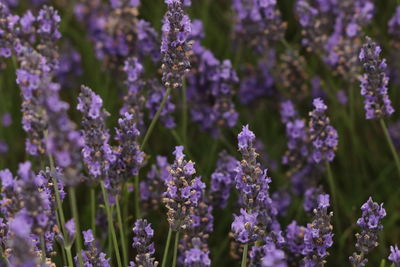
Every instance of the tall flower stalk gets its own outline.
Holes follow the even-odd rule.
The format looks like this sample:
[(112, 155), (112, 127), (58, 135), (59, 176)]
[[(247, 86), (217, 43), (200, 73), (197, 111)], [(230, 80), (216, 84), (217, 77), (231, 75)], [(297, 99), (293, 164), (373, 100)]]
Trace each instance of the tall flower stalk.
[(371, 38), (367, 37), (366, 41), (360, 51), (359, 56), (360, 63), (363, 65), (364, 73), (360, 79), (361, 85), (361, 94), (364, 98), (364, 106), (367, 120), (377, 119), (380, 120), (380, 124), (393, 156), (399, 176), (400, 179), (400, 160), (388, 131), (384, 118), (391, 116), (394, 112), (391, 101), (388, 95), (388, 87), (389, 78), (386, 74), (387, 65), (385, 59), (381, 59), (380, 54), (382, 50), (380, 46), (373, 42)]

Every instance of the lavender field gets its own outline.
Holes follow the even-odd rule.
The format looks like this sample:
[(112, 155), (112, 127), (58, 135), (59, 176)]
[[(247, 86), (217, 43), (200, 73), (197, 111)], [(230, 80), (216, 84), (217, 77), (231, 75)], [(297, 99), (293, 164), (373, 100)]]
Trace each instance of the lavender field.
[(310, 267), (365, 266), (400, 267), (400, 68), (400, 0), (0, 0), (0, 266), (23, 267), (45, 266), (124, 267), (206, 267), (210, 266), (283, 267), (301, 266)]

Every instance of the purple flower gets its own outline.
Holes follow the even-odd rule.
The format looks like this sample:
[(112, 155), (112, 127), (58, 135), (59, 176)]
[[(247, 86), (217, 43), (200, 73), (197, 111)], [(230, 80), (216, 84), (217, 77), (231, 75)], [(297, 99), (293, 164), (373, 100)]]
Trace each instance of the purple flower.
[(5, 127), (9, 127), (12, 123), (12, 118), (10, 113), (8, 112), (6, 112), (2, 114), (1, 118), (2, 126)]
[(399, 267), (400, 265), (400, 251), (397, 246), (397, 245), (393, 246), (390, 246), (390, 250), (391, 252), (388, 258), (394, 265), (395, 267)]
[(363, 204), (361, 208), (362, 212), (362, 216), (357, 220), (357, 225), (361, 227), (361, 232), (355, 235), (357, 240), (355, 247), (357, 252), (354, 252), (352, 256), (348, 257), (352, 265), (363, 267), (368, 261), (366, 255), (374, 248), (378, 246), (378, 236), (379, 232), (383, 230), (383, 226), (380, 221), (386, 216), (386, 212), (383, 207), (383, 203), (379, 205), (378, 203), (374, 202), (370, 196), (367, 202)]
[(237, 216), (232, 224), (232, 229), (235, 239), (242, 243), (247, 243), (255, 241), (265, 235), (265, 231), (273, 229), (276, 224), (276, 219), (277, 211), (269, 194), (269, 185), (271, 178), (267, 176), (267, 170), (262, 170), (260, 165), (257, 161), (258, 156), (253, 145), (255, 138), (254, 133), (249, 130), (248, 126), (243, 126), (242, 132), (238, 136), (238, 143), (239, 151), (242, 155), (242, 159), (236, 170), (237, 173), (235, 179), (236, 185), (236, 189), (241, 192), (239, 201), (241, 208), (241, 215)]
[(147, 220), (140, 219), (135, 222), (135, 226), (133, 230), (134, 235), (132, 247), (136, 249), (137, 253), (135, 259), (135, 263), (139, 266), (155, 267), (158, 263), (153, 256), (155, 251), (154, 247), (154, 243), (152, 241), (154, 234), (154, 232)]
[(235, 158), (230, 155), (225, 151), (223, 151), (219, 154), (219, 158), (217, 162), (217, 166), (215, 171), (211, 175), (211, 181), (210, 196), (214, 207), (225, 208), (230, 195), (230, 192), (232, 188), (236, 174), (235, 169), (239, 163)]
[(318, 205), (316, 209), (314, 209), (314, 219), (311, 224), (310, 222), (307, 226), (304, 233), (304, 247), (302, 252), (301, 252), (304, 257), (303, 260), (305, 266), (318, 266), (322, 265), (326, 263), (325, 259), (329, 254), (328, 250), (333, 244), (333, 234), (332, 232), (333, 228), (330, 222), (333, 212), (328, 213), (329, 201), (329, 195), (320, 194), (318, 200)]
[(170, 166), (166, 157), (162, 156), (157, 156), (155, 164), (151, 165), (150, 171), (147, 173), (147, 177), (141, 181), (140, 186), (140, 192), (141, 200), (145, 203), (146, 207), (153, 209), (158, 209), (159, 205), (162, 201), (162, 195), (166, 190), (165, 182), (166, 182), (169, 176), (169, 171)]
[(277, 1), (272, 0), (266, 1), (262, 1), (252, 0), (248, 1), (242, 0), (233, 0), (233, 8), (236, 14), (236, 23), (234, 29), (236, 42), (248, 42), (257, 53), (261, 53), (271, 44), (281, 40), (284, 36), (286, 25), (282, 20), (280, 12), (277, 6)]
[(361, 95), (364, 96), (364, 107), (366, 114), (366, 119), (378, 119), (389, 116), (394, 112), (391, 102), (388, 95), (388, 90), (387, 86), (390, 79), (385, 74), (387, 66), (385, 60), (380, 58), (381, 48), (368, 37), (367, 36), (366, 42), (363, 46), (359, 54), (359, 58), (364, 70), (364, 75), (360, 78), (361, 86)]
[(190, 249), (185, 251), (185, 255), (184, 262), (185, 266), (192, 267), (206, 267), (211, 266), (211, 261), (209, 255), (209, 251), (205, 250), (200, 247), (200, 242), (198, 238), (194, 238), (193, 241), (193, 248)]
[(315, 163), (324, 162), (324, 161), (329, 162), (333, 161), (337, 147), (338, 143), (338, 135), (336, 130), (330, 123), (329, 117), (325, 114), (327, 107), (324, 103), (321, 98), (317, 98), (313, 100), (314, 110), (310, 112), (309, 131), (309, 137), (312, 142), (313, 149), (311, 156)]
[(191, 216), (191, 211), (198, 206), (201, 194), (195, 184), (200, 180), (193, 177), (195, 171), (193, 167), (193, 162), (184, 160), (185, 155), (183, 153), (183, 146), (177, 146), (173, 154), (174, 154), (176, 158), (169, 170), (170, 174), (165, 183), (167, 189), (164, 195), (163, 201), (168, 209), (167, 215), (170, 228), (175, 231), (181, 231), (186, 230), (193, 224), (193, 220)]
[(110, 136), (105, 124), (105, 118), (110, 115), (106, 110), (102, 108), (102, 99), (89, 88), (84, 86), (81, 87), (81, 92), (78, 98), (78, 104), (77, 109), (83, 114), (82, 124), (83, 128), (82, 133), (84, 137), (84, 146), (82, 150), (82, 154), (85, 164), (88, 169), (91, 176), (96, 179), (108, 177), (106, 176), (111, 164), (115, 161), (115, 156), (108, 142)]
[[(109, 262), (110, 260), (106, 255), (105, 253), (99, 251), (95, 243), (95, 240), (91, 229), (82, 232), (84, 238), (84, 242), (86, 250), (82, 250), (82, 256), (84, 264), (84, 266), (90, 266), (109, 267), (111, 266)], [(77, 257), (75, 257), (75, 261), (77, 261)]]
[(286, 228), (285, 233), (285, 238), (286, 242), (285, 246), (286, 248), (290, 253), (290, 255), (294, 258), (299, 256), (297, 255), (301, 255), (305, 247), (304, 240), (304, 236), (306, 231), (306, 227), (302, 226), (299, 226), (296, 221), (292, 221)]
[(210, 132), (214, 137), (218, 135), (222, 128), (228, 127), (232, 128), (237, 124), (238, 116), (233, 99), (234, 94), (233, 85), (239, 82), (238, 77), (229, 60), (225, 60), (221, 62), (208, 50), (202, 47), (198, 40), (193, 47), (193, 55), (191, 59), (193, 70), (189, 73), (187, 81), (188, 85), (188, 101), (191, 108), (191, 112), (192, 120), (200, 124), (201, 128)]
[(190, 62), (188, 56), (191, 50), (191, 45), (188, 39), (191, 32), (191, 23), (189, 18), (183, 10), (181, 0), (165, 0), (168, 9), (163, 19), (161, 51), (162, 55), (162, 71), (163, 75), (162, 79), (163, 83), (166, 87), (179, 88), (182, 86), (182, 82), (185, 72), (189, 71), (190, 67)]

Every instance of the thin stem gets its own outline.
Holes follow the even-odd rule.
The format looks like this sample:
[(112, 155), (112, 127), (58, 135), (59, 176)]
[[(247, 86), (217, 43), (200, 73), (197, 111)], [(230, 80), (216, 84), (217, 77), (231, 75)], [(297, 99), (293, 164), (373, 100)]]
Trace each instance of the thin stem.
[(121, 213), (120, 205), (119, 204), (119, 200), (117, 196), (116, 200), (117, 216), (119, 227), (120, 241), (122, 248), (123, 262), (124, 266), (128, 266), (128, 262), (127, 249), (125, 242), (125, 236), (122, 218)]
[(341, 226), (340, 217), (338, 213), (337, 199), (336, 188), (332, 172), (329, 162), (326, 162), (326, 166), (328, 178), (328, 181), (332, 197), (333, 208), (334, 212), (334, 217), (337, 231), (339, 233), (341, 233)]
[(82, 240), (80, 228), (79, 217), (77, 208), (75, 187), (69, 187), (69, 196), (71, 208), (75, 224), (76, 232), (76, 245), (78, 260), (80, 266), (83, 266), (83, 261), (81, 253), (82, 249)]
[(71, 246), (66, 246), (68, 247), (65, 247), (66, 252), (68, 261), (68, 266), (73, 267), (74, 265), (74, 263), (71, 251)]
[(389, 134), (385, 121), (381, 118), (380, 121), (381, 126), (383, 130), (389, 146), (394, 158), (399, 176), (400, 178), (400, 161), (397, 152), (395, 148), (392, 140)]
[(96, 188), (92, 187), (90, 189), (90, 203), (91, 209), (90, 207), (91, 213), (91, 228), (94, 234), (96, 233), (96, 194), (95, 189)]
[(380, 267), (385, 267), (386, 266), (386, 262), (385, 259), (382, 259), (380, 263)]
[(163, 255), (162, 263), (161, 267), (165, 267), (168, 256), (169, 248), (172, 234), (172, 230), (170, 227), (168, 231), (167, 239)]
[(179, 231), (177, 231), (175, 235), (174, 251), (173, 258), (172, 267), (176, 267), (177, 257), (178, 252), (179, 236)]
[(168, 87), (166, 92), (161, 102), (160, 106), (157, 111), (153, 119), (152, 120), (148, 129), (141, 145), (141, 150), (143, 150), (150, 136), (161, 113), (164, 107), (169, 96), (171, 91), (171, 87)]
[(109, 196), (104, 184), (104, 181), (101, 181), (101, 189), (102, 191), (105, 204), (108, 222), (109, 228), (110, 226), (111, 236), (111, 241), (113, 242), (115, 254), (116, 254), (117, 263), (118, 267), (120, 267), (122, 266), (121, 259), (118, 247), (118, 243), (114, 227), (113, 226), (113, 220), (110, 207), (109, 200)]
[(42, 253), (42, 262), (45, 266), (46, 262), (46, 250), (45, 243), (44, 234), (40, 235), (40, 241)]
[(245, 244), (244, 246), (242, 258), (241, 267), (246, 267), (247, 263), (248, 246), (248, 244)]
[(134, 181), (135, 185), (134, 189), (135, 203), (135, 214), (136, 220), (141, 218), (140, 204), (140, 200), (139, 183), (139, 175), (136, 175)]
[(183, 143), (186, 148), (187, 145), (187, 132), (188, 116), (187, 97), (186, 83), (184, 79), (183, 81), (182, 88), (182, 129), (182, 133)]

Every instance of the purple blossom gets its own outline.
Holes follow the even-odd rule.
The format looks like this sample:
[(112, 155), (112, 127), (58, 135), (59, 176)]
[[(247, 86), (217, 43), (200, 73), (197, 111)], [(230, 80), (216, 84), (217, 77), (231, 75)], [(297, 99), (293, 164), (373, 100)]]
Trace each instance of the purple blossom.
[(10, 113), (8, 112), (6, 112), (2, 114), (1, 118), (1, 122), (3, 127), (9, 127), (12, 123), (12, 118)]
[(155, 252), (154, 245), (152, 241), (154, 234), (154, 232), (147, 220), (140, 219), (135, 222), (135, 226), (133, 230), (134, 235), (132, 247), (136, 249), (137, 253), (135, 259), (135, 263), (139, 266), (145, 266), (149, 267), (153, 266), (157, 266), (158, 262), (153, 257)]
[(309, 131), (309, 137), (312, 142), (313, 149), (311, 153), (312, 158), (315, 163), (324, 162), (324, 161), (329, 162), (333, 161), (337, 147), (338, 143), (338, 135), (336, 129), (330, 125), (330, 120), (325, 113), (328, 108), (320, 98), (313, 99), (314, 110), (310, 112)]
[(210, 196), (214, 207), (225, 208), (227, 204), (234, 181), (236, 174), (235, 169), (239, 163), (235, 158), (230, 155), (225, 151), (222, 151), (219, 156), (216, 169), (211, 175), (211, 181)]
[(400, 251), (397, 246), (397, 245), (393, 246), (390, 246), (390, 250), (391, 252), (388, 258), (394, 265), (395, 267), (399, 267), (400, 265)]
[(125, 60), (124, 67), (124, 71), (126, 75), (125, 85), (126, 85), (128, 89), (127, 93), (124, 97), (124, 102), (123, 106), (120, 111), (120, 115), (124, 115), (126, 113), (132, 114), (134, 118), (140, 129), (144, 129), (143, 114), (143, 108), (145, 100), (141, 94), (144, 88), (145, 84), (142, 78), (144, 70), (143, 66), (137, 58), (132, 57)]
[(194, 178), (195, 171), (193, 162), (185, 160), (185, 156), (183, 153), (183, 146), (177, 146), (173, 154), (174, 154), (176, 158), (169, 170), (170, 174), (165, 183), (167, 189), (164, 195), (163, 201), (168, 209), (167, 215), (170, 228), (175, 231), (183, 231), (188, 229), (194, 223), (191, 214), (192, 210), (198, 206), (201, 194), (195, 184), (199, 182), (199, 178)]
[(84, 146), (82, 150), (82, 154), (85, 164), (88, 169), (91, 176), (96, 179), (108, 177), (106, 176), (111, 164), (115, 161), (115, 155), (113, 152), (111, 147), (108, 142), (110, 136), (105, 124), (106, 117), (109, 116), (108, 112), (102, 108), (102, 99), (89, 88), (85, 86), (81, 86), (81, 92), (78, 98), (78, 104), (77, 109), (83, 114), (82, 124), (83, 128), (82, 133), (84, 137)]
[(241, 192), (239, 202), (241, 206), (241, 214), (235, 217), (232, 227), (233, 234), (236, 240), (242, 243), (247, 243), (255, 241), (265, 235), (265, 231), (273, 229), (276, 224), (275, 218), (277, 214), (276, 208), (273, 204), (273, 202), (269, 195), (269, 184), (272, 180), (267, 175), (267, 170), (262, 170), (260, 165), (257, 161), (258, 156), (253, 145), (255, 138), (254, 132), (250, 131), (248, 125), (243, 127), (242, 131), (238, 136), (238, 148), (243, 158), (236, 169), (237, 173), (235, 179), (236, 185), (236, 189)]
[(354, 252), (352, 256), (349, 257), (350, 263), (358, 267), (364, 267), (368, 261), (366, 255), (374, 248), (378, 246), (378, 238), (379, 232), (383, 230), (383, 226), (380, 221), (386, 216), (386, 212), (383, 207), (383, 203), (379, 205), (379, 204), (373, 201), (371, 196), (366, 203), (361, 206), (362, 215), (357, 221), (357, 225), (361, 228), (361, 232), (355, 235), (357, 240), (355, 247), (357, 252)]
[(191, 45), (188, 39), (191, 32), (191, 23), (189, 18), (183, 10), (181, 0), (164, 0), (168, 8), (163, 20), (162, 33), (161, 54), (162, 52), (162, 71), (163, 75), (162, 79), (163, 83), (166, 87), (179, 88), (182, 86), (182, 82), (185, 72), (188, 72), (190, 68), (189, 54), (191, 51)]
[(364, 106), (366, 113), (366, 119), (377, 119), (389, 116), (394, 112), (391, 102), (388, 95), (388, 90), (387, 86), (390, 79), (385, 74), (387, 66), (385, 60), (380, 58), (381, 48), (368, 37), (360, 52), (359, 58), (364, 70), (364, 75), (360, 78), (361, 86), (361, 95), (364, 96)]
[(151, 165), (151, 167), (147, 175), (146, 179), (140, 182), (140, 192), (141, 200), (145, 203), (146, 207), (154, 209), (158, 209), (159, 205), (162, 201), (163, 194), (166, 190), (165, 182), (166, 182), (169, 176), (169, 170), (170, 166), (166, 157), (162, 156), (156, 156), (156, 163)]
[(304, 238), (305, 233), (307, 228), (303, 226), (299, 226), (296, 221), (292, 221), (286, 228), (285, 233), (285, 238), (286, 242), (285, 246), (287, 250), (289, 253), (289, 259), (297, 262), (299, 255), (301, 255), (305, 247)]
[(333, 215), (333, 212), (328, 213), (329, 201), (329, 195), (320, 194), (318, 200), (318, 207), (314, 211), (314, 219), (311, 224), (310, 222), (307, 226), (304, 233), (304, 247), (302, 253), (304, 257), (303, 261), (305, 266), (318, 266), (326, 264), (326, 258), (329, 254), (328, 250), (333, 244), (333, 234), (332, 232), (333, 228), (330, 222)]
[[(82, 250), (82, 255), (84, 266), (90, 266), (109, 267), (111, 266), (109, 262), (110, 260), (111, 259), (107, 258), (106, 254), (98, 250), (98, 249), (95, 244), (95, 240), (91, 229), (82, 232), (84, 238), (84, 242), (86, 250)], [(75, 257), (75, 261), (77, 261), (77, 257)]]
[(235, 126), (238, 120), (238, 116), (233, 99), (235, 93), (232, 87), (239, 81), (238, 77), (229, 60), (225, 60), (221, 62), (213, 55), (211, 51), (207, 50), (201, 46), (199, 42), (196, 42), (193, 47), (193, 55), (191, 59), (193, 69), (188, 76), (187, 87), (188, 85), (188, 100), (191, 107), (191, 115), (193, 121), (199, 123), (202, 129), (210, 132), (214, 136), (218, 136), (222, 128), (228, 127), (231, 128)]
[(234, 27), (235, 39), (242, 42), (248, 42), (253, 48), (255, 52), (262, 53), (271, 43), (275, 43), (283, 39), (286, 27), (286, 23), (282, 22), (281, 14), (277, 6), (277, 1), (273, 0), (267, 1), (261, 1), (253, 0), (249, 1), (239, 0), (233, 0), (233, 8), (236, 14), (236, 23)]
[(209, 251), (207, 250), (201, 249), (199, 242), (200, 244), (200, 242), (198, 238), (194, 238), (193, 241), (193, 248), (189, 249), (190, 250), (185, 251), (185, 255), (184, 262), (185, 266), (192, 267), (206, 267), (211, 266), (211, 261), (209, 255)]

